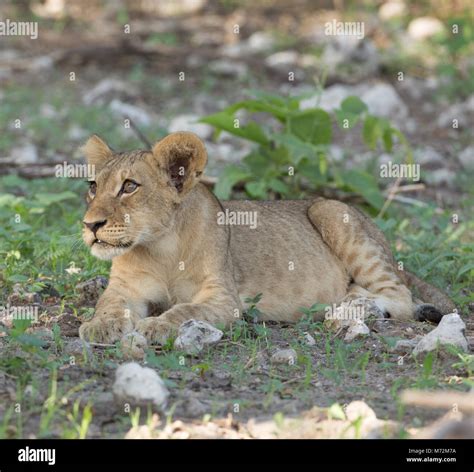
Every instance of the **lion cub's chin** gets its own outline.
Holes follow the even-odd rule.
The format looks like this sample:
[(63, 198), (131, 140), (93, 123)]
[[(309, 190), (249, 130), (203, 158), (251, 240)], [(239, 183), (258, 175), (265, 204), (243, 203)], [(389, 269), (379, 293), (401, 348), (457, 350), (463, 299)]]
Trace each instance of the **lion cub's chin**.
[(124, 254), (132, 249), (132, 247), (102, 247), (95, 244), (91, 247), (91, 254), (96, 257), (103, 260), (110, 260), (116, 257)]

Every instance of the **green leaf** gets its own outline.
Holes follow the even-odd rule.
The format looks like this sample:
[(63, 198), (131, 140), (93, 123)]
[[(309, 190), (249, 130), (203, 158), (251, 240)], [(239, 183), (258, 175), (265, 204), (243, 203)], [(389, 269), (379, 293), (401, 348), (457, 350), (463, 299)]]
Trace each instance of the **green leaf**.
[(289, 127), (292, 133), (293, 133), (302, 140), (316, 145), (327, 145), (331, 143), (332, 129), (330, 115), (325, 111), (321, 109), (311, 109), (306, 111), (300, 112), (292, 116), (289, 120)]
[(44, 206), (48, 206), (54, 203), (58, 203), (70, 199), (77, 199), (77, 195), (70, 191), (66, 191), (59, 193), (38, 193), (35, 197), (38, 202)]
[(265, 182), (266, 181), (258, 181), (254, 182), (249, 182), (245, 185), (245, 189), (251, 198), (264, 199), (267, 197), (267, 186)]
[(268, 139), (260, 126), (256, 123), (252, 121), (243, 126), (235, 127), (235, 117), (227, 112), (220, 112), (215, 114), (204, 117), (199, 122), (207, 123), (219, 129), (248, 140), (256, 142), (263, 145), (268, 144)]
[(340, 107), (342, 111), (350, 114), (359, 115), (367, 111), (368, 109), (367, 105), (357, 96), (350, 96), (343, 100)]
[(8, 281), (12, 282), (13, 283), (23, 283), (28, 281), (28, 277), (24, 275), (20, 274), (13, 274), (8, 277)]
[(370, 204), (377, 209), (381, 209), (384, 203), (384, 198), (378, 186), (376, 179), (371, 175), (366, 172), (358, 170), (350, 170), (342, 173), (343, 182), (352, 190), (359, 194)]
[(311, 144), (303, 141), (296, 136), (287, 132), (282, 134), (276, 134), (272, 136), (276, 144), (284, 147), (288, 150), (290, 162), (296, 165), (298, 165), (302, 158), (307, 158), (314, 161), (316, 154), (316, 148)]
[(235, 166), (228, 166), (223, 172), (220, 177), (214, 189), (214, 194), (220, 199), (228, 199), (230, 196), (234, 185), (239, 182), (248, 180), (252, 176), (242, 168)]
[(269, 181), (268, 185), (271, 190), (282, 195), (286, 195), (290, 192), (290, 188), (289, 187), (284, 181), (274, 178)]
[(387, 152), (391, 152), (393, 147), (392, 129), (389, 126), (384, 129), (382, 138), (384, 145), (384, 147)]
[(338, 403), (334, 403), (328, 408), (327, 412), (328, 416), (330, 419), (334, 419), (345, 420), (346, 418), (343, 408)]
[(341, 129), (350, 129), (354, 127), (357, 123), (359, 119), (359, 115), (344, 111), (345, 110), (335, 110), (335, 114), (338, 124)]
[(377, 141), (380, 135), (380, 131), (379, 122), (378, 118), (369, 115), (365, 118), (362, 133), (363, 139), (366, 145), (371, 149), (375, 149), (376, 147)]

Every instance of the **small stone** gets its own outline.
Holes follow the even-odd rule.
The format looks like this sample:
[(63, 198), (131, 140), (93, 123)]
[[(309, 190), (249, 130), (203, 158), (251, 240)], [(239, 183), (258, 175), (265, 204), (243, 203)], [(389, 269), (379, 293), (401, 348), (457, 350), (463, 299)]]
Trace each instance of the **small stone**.
[(206, 322), (192, 319), (183, 323), (179, 328), (177, 337), (174, 344), (175, 349), (183, 351), (189, 354), (196, 354), (203, 350), (204, 346), (217, 343), (223, 337), (223, 332)]
[(316, 342), (313, 336), (310, 334), (306, 332), (304, 334), (304, 338), (305, 342), (308, 346), (312, 346), (316, 345)]
[[(468, 99), (451, 105), (440, 113), (437, 120), (437, 126), (441, 128), (448, 128), (452, 130), (467, 129), (471, 126), (474, 113), (474, 95), (471, 95)], [(456, 124), (456, 128), (452, 127)]]
[(165, 408), (169, 394), (169, 392), (160, 376), (152, 369), (147, 367), (142, 367), (137, 363), (131, 362), (122, 365), (117, 369), (113, 389), (114, 399), (121, 404), (130, 403), (137, 406), (146, 406), (151, 404), (160, 409)]
[(392, 0), (382, 4), (379, 9), (378, 14), (380, 19), (384, 21), (390, 20), (392, 19), (401, 17), (405, 15), (407, 10), (405, 5), (402, 1), (396, 0)]
[(265, 65), (272, 69), (281, 70), (287, 71), (288, 67), (294, 66), (298, 64), (299, 54), (295, 51), (290, 50), (288, 51), (281, 51), (273, 54), (269, 56), (265, 59)]
[(415, 150), (414, 155), (415, 162), (419, 164), (424, 167), (427, 166), (432, 168), (438, 166), (443, 166), (445, 163), (442, 154), (430, 146), (424, 148), (420, 148)]
[(291, 348), (287, 348), (289, 349), (285, 349), (277, 350), (271, 357), (271, 362), (275, 364), (286, 364), (291, 366), (296, 364), (297, 354), (295, 350)]
[(376, 415), (372, 408), (369, 407), (365, 402), (361, 401), (353, 401), (346, 407), (345, 412), (347, 418), (350, 422), (354, 422), (360, 418), (362, 418), (364, 422), (372, 422), (377, 421)]
[(76, 339), (67, 340), (64, 345), (63, 350), (64, 353), (69, 355), (76, 356), (85, 356), (86, 358), (92, 355), (92, 350), (89, 344), (85, 341), (79, 338), (74, 338)]
[(275, 41), (274, 36), (266, 32), (260, 31), (252, 34), (247, 40), (247, 45), (249, 50), (254, 53), (261, 53), (269, 51), (275, 47)]
[(461, 152), (458, 156), (458, 158), (462, 165), (466, 170), (474, 171), (474, 145), (470, 145)]
[(199, 399), (193, 396), (186, 399), (183, 405), (183, 412), (185, 417), (192, 418), (196, 418), (204, 416), (205, 414), (209, 412), (209, 407)]
[(123, 98), (134, 98), (138, 95), (138, 91), (130, 84), (114, 78), (107, 78), (102, 80), (90, 90), (83, 95), (83, 101), (85, 105), (97, 104), (101, 105), (109, 101), (114, 97), (119, 96)]
[(368, 107), (370, 113), (376, 116), (396, 120), (403, 122), (408, 116), (408, 108), (402, 100), (393, 86), (387, 83), (376, 83), (362, 94), (361, 99)]
[(125, 359), (142, 360), (145, 356), (145, 350), (147, 346), (147, 342), (146, 338), (137, 332), (133, 331), (123, 336), (120, 342), (120, 347)]
[(433, 351), (440, 345), (453, 345), (460, 348), (464, 351), (468, 352), (468, 343), (465, 337), (465, 325), (458, 313), (452, 313), (443, 316), (438, 326), (421, 339), (416, 346), (413, 352), (416, 355), (425, 352)]
[(436, 185), (448, 185), (453, 183), (456, 177), (456, 172), (450, 169), (444, 168), (440, 168), (432, 171), (427, 172), (425, 179), (429, 184)]
[(151, 125), (152, 121), (149, 114), (144, 110), (137, 106), (126, 103), (116, 99), (114, 99), (109, 105), (110, 110), (119, 118), (124, 119), (130, 119), (138, 125), (147, 127)]
[(408, 32), (409, 36), (416, 40), (422, 40), (433, 36), (437, 34), (442, 32), (444, 29), (443, 23), (439, 19), (432, 17), (425, 16), (413, 19), (408, 26)]
[(27, 165), (36, 163), (38, 160), (38, 153), (37, 149), (34, 145), (30, 144), (24, 144), (24, 145), (13, 148), (11, 152), (11, 160), (16, 164)]
[(370, 331), (366, 324), (361, 320), (353, 320), (347, 331), (343, 341), (351, 342), (357, 338), (363, 336), (370, 334)]
[(182, 131), (187, 131), (192, 132), (199, 136), (203, 140), (210, 139), (213, 133), (213, 127), (205, 123), (199, 123), (200, 116), (191, 114), (187, 114), (185, 115), (179, 115), (173, 118), (168, 126), (168, 130), (170, 133)]
[(246, 76), (248, 73), (248, 68), (246, 64), (238, 62), (226, 60), (223, 59), (210, 62), (208, 66), (210, 71), (218, 75), (224, 76), (241, 78)]
[(80, 304), (91, 304), (95, 305), (99, 297), (107, 286), (108, 282), (107, 278), (101, 276), (97, 276), (93, 278), (80, 283), (76, 285), (76, 289), (80, 295)]
[(56, 318), (55, 322), (59, 325), (61, 336), (70, 337), (79, 337), (79, 328), (81, 324), (81, 320), (77, 317), (72, 314), (66, 313)]
[(418, 343), (421, 340), (422, 336), (416, 336), (415, 338), (411, 339), (401, 339), (397, 340), (394, 346), (389, 349), (390, 352), (395, 353), (402, 354), (406, 354), (412, 352), (412, 351)]

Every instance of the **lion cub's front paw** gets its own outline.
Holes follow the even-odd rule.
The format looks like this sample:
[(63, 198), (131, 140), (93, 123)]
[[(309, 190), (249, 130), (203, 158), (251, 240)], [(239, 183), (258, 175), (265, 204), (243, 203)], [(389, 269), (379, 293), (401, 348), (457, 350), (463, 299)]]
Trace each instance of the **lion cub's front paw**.
[(136, 331), (143, 335), (151, 344), (165, 344), (168, 339), (169, 338), (177, 333), (177, 327), (171, 323), (159, 317), (150, 317), (141, 320), (137, 322), (136, 327)]
[(92, 342), (107, 343), (113, 343), (121, 339), (123, 335), (133, 331), (134, 327), (133, 322), (130, 318), (123, 317), (97, 316), (91, 320), (82, 324), (79, 329), (79, 334), (81, 339)]

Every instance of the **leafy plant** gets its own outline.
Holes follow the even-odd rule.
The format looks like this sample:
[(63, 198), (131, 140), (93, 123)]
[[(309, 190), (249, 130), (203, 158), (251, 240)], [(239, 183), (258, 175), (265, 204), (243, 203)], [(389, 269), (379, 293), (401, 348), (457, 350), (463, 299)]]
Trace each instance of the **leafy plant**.
[[(317, 188), (330, 185), (345, 190), (354, 191), (361, 195), (371, 206), (378, 209), (382, 207), (384, 200), (374, 176), (361, 170), (342, 170), (333, 165), (329, 166), (328, 148), (332, 140), (334, 120), (343, 130), (353, 128), (358, 122), (362, 124), (362, 137), (369, 149), (375, 149), (379, 143), (390, 153), (396, 140), (406, 147), (408, 159), (411, 155), (405, 136), (387, 120), (373, 116), (368, 111), (367, 107), (358, 97), (352, 96), (346, 98), (332, 115), (321, 108), (299, 109), (302, 96), (285, 98), (260, 92), (253, 92), (254, 98), (238, 102), (217, 113), (204, 117), (200, 121), (216, 127), (216, 135), (224, 131), (254, 143), (254, 147), (250, 153), (244, 157), (242, 165), (231, 165), (226, 168), (215, 188), (215, 193), (219, 198), (226, 199), (230, 197), (233, 187), (238, 183), (243, 183), (245, 191), (252, 199), (267, 199), (273, 197), (298, 198)], [(262, 113), (270, 115), (272, 126), (261, 126), (256, 119), (248, 119), (244, 125), (236, 114), (243, 111), (250, 115)]]

